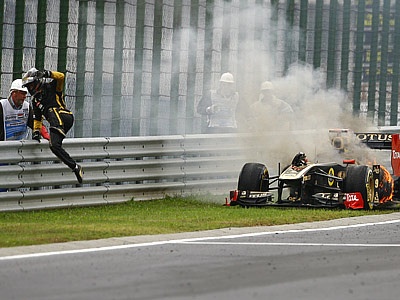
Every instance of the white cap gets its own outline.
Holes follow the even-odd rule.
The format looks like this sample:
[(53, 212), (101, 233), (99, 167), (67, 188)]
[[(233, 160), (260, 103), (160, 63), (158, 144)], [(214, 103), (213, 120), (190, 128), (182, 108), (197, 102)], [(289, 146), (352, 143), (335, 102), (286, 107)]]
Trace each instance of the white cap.
[(17, 79), (13, 81), (10, 88), (10, 92), (15, 90), (22, 91), (28, 93), (28, 89), (27, 88), (22, 86), (22, 79)]
[(220, 82), (234, 83), (234, 78), (232, 74), (230, 73), (225, 73), (221, 75)]
[(274, 88), (273, 84), (271, 83), (273, 82), (267, 81), (266, 81), (262, 83), (260, 89), (261, 91), (266, 90), (273, 90)]

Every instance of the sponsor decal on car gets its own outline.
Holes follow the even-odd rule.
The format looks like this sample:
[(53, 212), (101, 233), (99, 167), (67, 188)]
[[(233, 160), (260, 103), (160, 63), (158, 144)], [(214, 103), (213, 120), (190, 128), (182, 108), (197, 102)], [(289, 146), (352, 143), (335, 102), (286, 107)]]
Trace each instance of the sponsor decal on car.
[(379, 141), (382, 142), (391, 142), (392, 138), (392, 134), (390, 133), (355, 133), (358, 139), (362, 141), (363, 142)]
[(392, 148), (391, 163), (394, 175), (396, 176), (400, 176), (400, 143), (399, 134), (393, 134), (392, 139)]
[(269, 192), (265, 192), (247, 191), (241, 191), (240, 196), (242, 198), (263, 198), (269, 196), (270, 194)]
[[(334, 182), (334, 179), (332, 178), (328, 178), (328, 184), (329, 186), (333, 186)], [(333, 168), (330, 168), (328, 172), (329, 175), (333, 176), (335, 175), (334, 170)]]
[(346, 194), (346, 198), (344, 202), (345, 207), (347, 208), (356, 209), (360, 209), (364, 208), (364, 202), (362, 196), (360, 192), (355, 192), (353, 193), (348, 193)]

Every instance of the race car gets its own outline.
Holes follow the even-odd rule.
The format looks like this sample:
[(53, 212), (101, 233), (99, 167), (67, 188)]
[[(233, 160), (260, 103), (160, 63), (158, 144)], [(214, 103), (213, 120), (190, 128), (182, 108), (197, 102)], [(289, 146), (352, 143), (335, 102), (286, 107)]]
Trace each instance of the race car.
[(257, 163), (246, 163), (240, 172), (237, 189), (230, 192), (230, 199), (229, 206), (239, 205), (243, 207), (262, 206), (299, 206), (332, 208), (371, 209), (392, 200), (394, 183), (388, 171), (382, 166), (374, 164), (372, 168), (366, 165), (356, 165), (354, 160), (347, 160), (341, 164), (332, 162), (328, 163), (308, 163), (301, 165), (292, 164), (284, 169), (282, 173), (271, 177), (265, 164)]
[[(225, 205), (230, 206), (238, 205), (243, 207), (284, 206), (317, 207), (332, 208), (371, 209), (381, 207), (400, 207), (400, 134), (392, 132), (380, 133), (355, 133), (358, 139), (372, 149), (390, 149), (391, 156), (392, 174), (382, 165), (377, 164), (367, 165), (356, 164), (355, 159), (346, 159), (341, 163), (334, 162), (322, 163), (309, 163), (305, 154), (300, 152), (293, 158), (292, 163), (281, 171), (278, 166), (278, 175), (270, 175), (267, 166), (261, 163), (249, 162), (243, 166), (239, 176), (237, 189), (230, 192), (230, 200), (226, 199)], [(329, 130), (333, 147), (341, 153), (348, 153), (348, 148), (352, 141), (351, 136), (352, 132), (346, 129)]]

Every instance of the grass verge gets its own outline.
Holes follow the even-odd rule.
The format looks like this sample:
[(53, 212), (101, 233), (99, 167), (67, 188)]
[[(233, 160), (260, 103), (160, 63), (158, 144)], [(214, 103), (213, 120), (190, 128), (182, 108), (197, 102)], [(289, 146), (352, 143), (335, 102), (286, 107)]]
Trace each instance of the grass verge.
[(102, 206), (19, 212), (0, 212), (0, 247), (8, 247), (54, 243), (115, 237), (160, 234), (207, 230), (232, 227), (267, 226), (336, 219), (366, 215), (384, 214), (399, 211), (391, 209), (384, 210), (364, 211), (329, 209), (267, 208), (259, 208), (245, 209), (238, 207), (226, 207), (216, 202), (213, 196), (198, 196), (186, 198), (169, 198), (161, 200), (143, 201), (131, 201), (119, 204)]

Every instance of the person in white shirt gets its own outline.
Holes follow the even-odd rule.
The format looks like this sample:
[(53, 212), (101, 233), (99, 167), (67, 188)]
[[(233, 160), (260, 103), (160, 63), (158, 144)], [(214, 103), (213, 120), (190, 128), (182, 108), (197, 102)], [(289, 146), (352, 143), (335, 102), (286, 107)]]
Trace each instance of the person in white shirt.
[[(27, 134), (27, 128), (33, 128), (33, 108), (26, 100), (28, 89), (22, 86), (22, 79), (16, 79), (11, 83), (9, 98), (0, 100), (0, 141), (21, 140), (26, 138)], [(41, 130), (42, 136), (48, 140), (49, 136), (48, 132), (45, 126), (42, 126)], [(0, 192), (5, 192), (8, 190), (1, 188)]]
[(236, 111), (239, 100), (239, 94), (235, 90), (235, 83), (233, 75), (230, 73), (223, 73), (219, 81), (219, 86), (217, 90), (212, 90), (202, 97), (197, 107), (197, 113), (207, 116), (207, 129), (206, 133), (233, 133), (237, 131)]
[(290, 104), (279, 98), (275, 96), (274, 91), (274, 87), (271, 81), (266, 81), (261, 84), (260, 91), (259, 99), (250, 106), (250, 110), (253, 117), (253, 128), (259, 128), (260, 130), (264, 130), (267, 128), (271, 129), (288, 130), (292, 127), (292, 121), (294, 113), (293, 109)]
[[(0, 100), (0, 141), (15, 140), (21, 140), (27, 137), (27, 128), (33, 128), (33, 108), (26, 100), (28, 91), (27, 88), (22, 86), (22, 79), (16, 79), (11, 83), (9, 98)], [(41, 132), (44, 138), (48, 139), (49, 137), (46, 127), (42, 126)]]
[(266, 109), (270, 109), (275, 114), (279, 113), (280, 114), (289, 114), (293, 113), (292, 107), (285, 101), (278, 98), (274, 95), (274, 87), (271, 81), (266, 81), (261, 84), (260, 91), (260, 95), (259, 100), (252, 104), (252, 108), (257, 109), (257, 108)]

